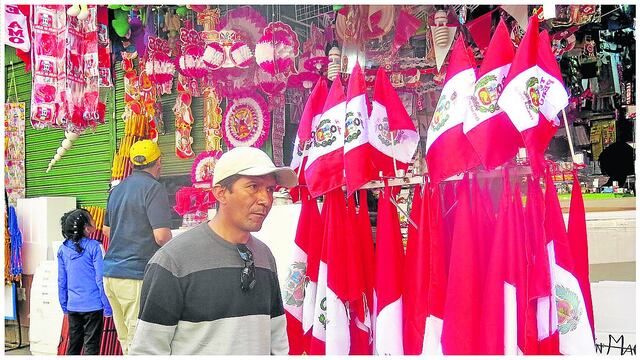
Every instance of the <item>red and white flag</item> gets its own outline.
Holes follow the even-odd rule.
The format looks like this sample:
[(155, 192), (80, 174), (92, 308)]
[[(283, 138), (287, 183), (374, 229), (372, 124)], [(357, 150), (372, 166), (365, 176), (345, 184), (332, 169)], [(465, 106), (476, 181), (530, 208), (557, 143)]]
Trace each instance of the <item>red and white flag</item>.
[(357, 60), (348, 82), (344, 138), (344, 150), (345, 176), (347, 191), (347, 195), (350, 196), (359, 188), (371, 180), (378, 178), (374, 163), (374, 150), (369, 142), (368, 129), (369, 118), (367, 104), (367, 92), (365, 80), (363, 72)]
[(550, 140), (557, 130), (559, 124), (557, 113), (568, 105), (568, 94), (563, 84), (559, 66), (552, 53), (547, 32), (538, 35), (538, 18), (534, 15), (530, 19), (527, 31), (516, 53), (506, 80), (503, 92), (498, 100), (498, 104), (508, 115), (517, 129), (522, 135), (532, 165), (537, 173), (541, 171), (544, 152)]
[(26, 14), (23, 13), (18, 5), (10, 5), (8, 4), (4, 6), (5, 10), (4, 35), (4, 43), (24, 52), (30, 51), (31, 46), (28, 25), (28, 20)]
[(294, 243), (293, 258), (288, 270), (288, 275), (284, 285), (283, 300), (287, 324), (287, 333), (289, 341), (289, 355), (300, 355), (306, 352), (303, 325), (303, 306), (305, 298), (305, 280), (307, 276), (308, 258), (307, 254), (309, 245), (309, 241), (315, 241), (320, 240), (314, 237), (314, 232), (318, 232), (316, 228), (320, 220), (320, 216), (315, 199), (311, 199), (304, 187), (301, 192), (302, 194), (302, 205)]
[(569, 243), (557, 194), (551, 175), (548, 171), (546, 175), (545, 208), (545, 231), (553, 247), (549, 248), (552, 270), (552, 289), (555, 299), (552, 303), (552, 330), (558, 329), (559, 337), (559, 353), (566, 355), (588, 355), (595, 354), (594, 340), (583, 293), (575, 270), (572, 249)]
[(469, 112), (464, 121), (464, 132), (477, 153), (483, 165), (487, 169), (496, 168), (514, 157), (518, 153), (518, 148), (523, 146), (522, 137), (507, 115), (498, 105), (498, 99), (501, 93), (514, 56), (513, 45), (504, 21), (500, 20), (492, 38), (480, 69), (470, 101)]
[(293, 149), (293, 154), (290, 166), (298, 175), (298, 186), (290, 190), (294, 202), (299, 201), (300, 187), (306, 185), (304, 170), (308, 156), (308, 152), (311, 146), (311, 127), (314, 121), (322, 115), (322, 110), (327, 97), (328, 89), (325, 78), (320, 78), (311, 93), (304, 108), (300, 121)]
[(468, 115), (469, 99), (473, 94), (473, 90), (476, 78), (473, 61), (468, 57), (468, 52), (461, 35), (459, 35), (451, 53), (444, 86), (427, 132), (426, 145), (426, 159), (429, 176), (435, 185), (447, 178), (474, 167), (480, 163), (478, 156), (463, 131), (463, 122)]
[[(375, 260), (374, 255), (372, 232), (367, 201), (367, 190), (360, 189), (358, 194), (359, 202), (359, 206), (355, 221), (351, 221), (358, 233), (356, 236), (359, 238), (360, 252), (362, 256), (362, 266), (364, 285), (364, 290), (362, 296), (362, 301), (356, 301), (351, 309), (353, 310), (351, 325), (351, 355), (371, 355), (373, 352), (373, 324), (372, 320), (373, 302)], [(349, 207), (355, 206), (350, 197)], [(354, 214), (349, 210), (350, 216)]]
[(558, 354), (558, 343), (557, 328), (554, 336), (551, 330), (551, 324), (550, 307), (552, 296), (550, 267), (548, 249), (546, 242), (544, 230), (544, 201), (539, 177), (529, 176), (528, 181), (527, 198), (525, 210), (525, 228), (528, 270), (528, 296), (529, 306), (526, 313), (526, 322), (524, 331), (525, 343), (523, 351), (525, 355)]
[[(313, 326), (316, 319), (316, 301), (319, 281), (320, 265), (323, 248), (323, 243), (324, 225), (326, 222), (326, 209), (323, 208), (322, 214), (319, 214), (316, 207), (315, 211), (310, 212), (310, 218), (307, 222), (312, 225), (308, 232), (307, 249), (307, 263), (306, 274), (307, 278), (304, 285), (304, 295), (302, 324), (304, 336), (304, 340), (303, 349), (307, 354), (311, 354), (311, 345), (313, 337)], [(326, 279), (323, 285), (323, 289), (326, 289)], [(318, 349), (317, 342), (314, 350)], [(322, 350), (324, 353), (324, 346)]]
[(313, 197), (317, 197), (342, 186), (344, 182), (344, 156), (343, 156), (346, 97), (339, 76), (334, 81), (328, 94), (320, 117), (314, 117), (311, 134), (312, 143), (305, 168), (305, 177), (309, 191)]
[(425, 323), (427, 316), (428, 291), (430, 270), (429, 263), (429, 225), (428, 220), (430, 191), (426, 183), (424, 197), (421, 193), (421, 185), (415, 185), (410, 217), (417, 226), (409, 225), (406, 253), (404, 265), (404, 273), (413, 275), (404, 277), (403, 300), (403, 343), (405, 355), (418, 355), (422, 354), (425, 332)]
[(379, 67), (376, 76), (371, 113), (368, 124), (368, 131), (369, 143), (381, 153), (374, 156), (374, 161), (377, 171), (382, 171), (384, 176), (395, 176), (393, 161), (395, 156), (397, 169), (406, 170), (411, 162), (417, 148), (419, 137), (418, 133), (400, 98), (391, 84), (383, 67)]
[(327, 271), (326, 312), (325, 324), (326, 332), (326, 355), (349, 355), (351, 344), (349, 322), (349, 310), (346, 304), (353, 300), (361, 299), (362, 294), (351, 290), (358, 287), (363, 288), (362, 270), (360, 261), (362, 256), (357, 242), (359, 238), (350, 233), (351, 228), (348, 223), (347, 205), (344, 198), (344, 192), (340, 189), (335, 189), (326, 194), (323, 207), (327, 207), (327, 216), (328, 222), (325, 227), (325, 243), (327, 247), (327, 257), (326, 261)]
[[(425, 323), (425, 335), (422, 354), (439, 355), (443, 354), (441, 341), (443, 326), (443, 322), (445, 307), (448, 271), (447, 270), (446, 247), (441, 206), (441, 194), (439, 184), (432, 187), (433, 193), (429, 195), (429, 207), (428, 226), (430, 230), (429, 239), (430, 239), (429, 250), (430, 259), (429, 262), (429, 281), (427, 311), (427, 317)], [(424, 196), (427, 196), (426, 188)]]
[(570, 207), (568, 223), (568, 234), (569, 246), (572, 252), (574, 261), (574, 273), (579, 283), (584, 297), (587, 314), (590, 324), (592, 333), (595, 339), (593, 309), (590, 285), (589, 276), (589, 270), (588, 247), (584, 204), (580, 186), (575, 168), (573, 174), (574, 179), (573, 183)]
[(378, 204), (378, 217), (376, 237), (374, 307), (374, 343), (375, 353), (381, 355), (403, 355), (402, 314), (403, 261), (404, 253), (398, 215), (397, 211), (391, 199), (398, 191), (386, 186), (382, 191)]
[(498, 214), (494, 240), (492, 246), (486, 278), (482, 305), (483, 309), (480, 331), (482, 338), (482, 354), (498, 355), (502, 354), (514, 355), (523, 353), (518, 343), (519, 333), (523, 328), (526, 299), (526, 293), (524, 233), (524, 221), (521, 209), (521, 201), (518, 190), (512, 191), (509, 185), (509, 177), (506, 170), (503, 178), (504, 186)]
[(480, 322), (483, 309), (479, 300), (482, 299), (483, 283), (481, 261), (481, 249), (484, 244), (483, 239), (478, 236), (480, 227), (478, 222), (479, 218), (472, 215), (472, 209), (469, 177), (468, 172), (456, 189), (457, 203), (452, 239), (445, 308), (443, 321), (442, 338), (443, 353), (447, 355), (472, 355), (481, 353)]
[[(326, 336), (327, 314), (327, 297), (328, 287), (327, 266), (328, 246), (326, 233), (328, 229), (329, 224), (332, 220), (329, 215), (328, 207), (323, 206), (322, 215), (324, 230), (323, 228), (322, 244), (317, 274), (317, 281), (315, 285), (315, 289), (310, 289), (315, 293), (311, 323), (311, 334), (308, 353), (311, 355), (326, 355)], [(304, 305), (304, 309), (306, 309), (306, 301)], [(312, 279), (310, 275), (310, 284)]]

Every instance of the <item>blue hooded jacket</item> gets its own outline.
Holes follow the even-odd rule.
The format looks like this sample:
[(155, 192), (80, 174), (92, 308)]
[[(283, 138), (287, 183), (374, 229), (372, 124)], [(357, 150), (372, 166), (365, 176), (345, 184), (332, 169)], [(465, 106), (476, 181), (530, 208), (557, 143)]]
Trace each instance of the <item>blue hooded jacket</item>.
[(58, 279), (59, 301), (65, 315), (68, 311), (81, 312), (90, 312), (104, 309), (104, 316), (112, 316), (112, 310), (105, 294), (103, 284), (103, 252), (99, 242), (85, 237), (80, 240), (80, 246), (84, 249), (80, 254), (76, 250), (73, 241), (66, 239), (58, 251)]

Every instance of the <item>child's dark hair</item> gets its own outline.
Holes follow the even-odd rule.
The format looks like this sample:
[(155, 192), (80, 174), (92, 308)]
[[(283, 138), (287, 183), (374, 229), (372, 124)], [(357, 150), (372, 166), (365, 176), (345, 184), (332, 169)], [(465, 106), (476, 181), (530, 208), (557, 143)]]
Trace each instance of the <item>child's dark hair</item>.
[(62, 234), (65, 239), (71, 240), (74, 244), (77, 252), (80, 253), (83, 251), (79, 243), (84, 236), (84, 232), (85, 226), (90, 225), (90, 219), (91, 217), (88, 211), (84, 209), (76, 209), (66, 213), (62, 216), (61, 221)]

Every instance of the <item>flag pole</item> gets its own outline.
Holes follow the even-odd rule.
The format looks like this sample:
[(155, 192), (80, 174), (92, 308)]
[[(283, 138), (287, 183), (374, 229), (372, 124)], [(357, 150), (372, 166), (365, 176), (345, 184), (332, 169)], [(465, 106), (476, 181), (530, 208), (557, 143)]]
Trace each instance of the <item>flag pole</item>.
[(572, 139), (565, 111), (563, 107), (562, 111), (563, 119), (567, 136), (571, 154), (573, 164), (574, 163), (576, 163), (576, 158)]
[(303, 153), (301, 157), (301, 162), (299, 167), (298, 168), (297, 176), (299, 180), (300, 176), (302, 169), (302, 159), (306, 156), (308, 151), (307, 148), (307, 142), (310, 140), (305, 140), (303, 149)]

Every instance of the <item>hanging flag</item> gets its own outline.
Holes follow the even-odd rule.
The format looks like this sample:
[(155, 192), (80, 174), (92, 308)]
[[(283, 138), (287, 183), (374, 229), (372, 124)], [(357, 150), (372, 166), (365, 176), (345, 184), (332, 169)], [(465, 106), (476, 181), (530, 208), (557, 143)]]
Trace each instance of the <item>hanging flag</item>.
[(398, 191), (387, 186), (381, 192), (378, 204), (378, 218), (376, 234), (374, 305), (375, 309), (374, 328), (374, 343), (375, 353), (381, 355), (403, 355), (402, 314), (403, 259), (404, 253), (398, 215), (397, 211), (391, 199)]
[[(313, 328), (316, 318), (316, 303), (319, 281), (320, 265), (323, 248), (323, 243), (324, 225), (327, 219), (327, 211), (323, 207), (322, 214), (318, 214), (316, 207), (316, 211), (311, 211), (308, 223), (312, 225), (309, 230), (307, 244), (307, 260), (306, 277), (304, 288), (304, 295), (302, 325), (304, 336), (303, 350), (308, 354), (311, 352), (311, 344), (313, 337)], [(326, 281), (322, 284), (326, 289)]]
[(409, 225), (406, 253), (404, 265), (404, 274), (413, 274), (404, 277), (403, 296), (403, 346), (405, 355), (418, 355), (422, 353), (425, 334), (425, 323), (427, 315), (428, 292), (430, 267), (429, 266), (429, 225), (428, 220), (429, 210), (428, 206), (430, 193), (427, 182), (425, 186), (425, 192), (423, 197), (420, 184), (415, 186), (412, 200), (410, 217), (417, 226)]
[[(441, 206), (440, 185), (432, 185), (433, 192), (429, 196), (428, 227), (430, 230), (429, 241), (429, 280), (427, 310), (427, 318), (425, 324), (425, 334), (422, 354), (437, 355), (443, 355), (441, 340), (445, 305), (448, 273), (446, 265), (447, 261), (445, 256), (446, 248)], [(424, 196), (427, 196), (426, 188)]]
[(411, 119), (398, 95), (392, 86), (383, 67), (379, 67), (376, 75), (371, 114), (368, 122), (369, 126), (368, 133), (370, 144), (381, 153), (374, 156), (374, 162), (377, 170), (382, 171), (384, 176), (395, 176), (393, 161), (395, 156), (397, 169), (406, 170), (414, 155), (419, 141), (419, 135)]
[(546, 31), (538, 35), (538, 20), (536, 16), (532, 16), (526, 33), (516, 53), (507, 77), (503, 91), (498, 100), (498, 104), (508, 115), (517, 129), (522, 135), (534, 173), (540, 173), (543, 168), (544, 152), (549, 142), (557, 130), (559, 123), (557, 116), (558, 112), (568, 104), (568, 94), (562, 83), (559, 67), (550, 48), (550, 42)]
[(294, 202), (299, 201), (300, 187), (306, 185), (305, 174), (304, 170), (308, 156), (308, 152), (312, 144), (311, 139), (311, 128), (313, 121), (319, 121), (319, 117), (321, 116), (323, 107), (327, 97), (328, 89), (327, 84), (325, 79), (321, 77), (316, 84), (309, 97), (303, 111), (300, 121), (293, 149), (293, 154), (290, 166), (298, 175), (298, 186), (291, 190), (291, 195)]
[(330, 216), (330, 207), (323, 206), (322, 217), (324, 226), (322, 239), (322, 245), (319, 262), (317, 276), (317, 284), (315, 290), (315, 296), (313, 308), (311, 335), (308, 355), (326, 355), (326, 339), (327, 313), (327, 292), (328, 282), (327, 267), (328, 245), (326, 236), (329, 231), (330, 223), (332, 220)]
[(594, 340), (585, 304), (584, 296), (581, 290), (579, 282), (575, 274), (573, 255), (570, 247), (556, 190), (550, 173), (547, 171), (545, 175), (546, 179), (545, 202), (545, 231), (553, 246), (553, 256), (549, 256), (556, 261), (550, 261), (552, 268), (552, 287), (555, 299), (552, 303), (552, 330), (558, 329), (559, 337), (559, 353), (565, 355), (582, 355), (595, 354)]
[(367, 105), (367, 90), (363, 72), (357, 60), (348, 82), (344, 138), (344, 150), (345, 176), (347, 191), (347, 195), (350, 196), (359, 188), (371, 180), (378, 178), (374, 163), (374, 150), (368, 140), (368, 127), (369, 119)]
[(306, 189), (302, 189), (302, 205), (295, 237), (293, 253), (293, 259), (289, 267), (289, 271), (285, 284), (283, 294), (283, 303), (285, 311), (287, 326), (287, 332), (289, 343), (289, 355), (301, 355), (306, 351), (305, 346), (303, 323), (303, 306), (305, 298), (305, 280), (307, 276), (308, 256), (307, 254), (310, 240), (316, 240), (312, 233), (317, 231), (314, 227), (318, 225), (318, 221), (320, 217), (316, 201), (310, 197)]
[(471, 36), (480, 50), (484, 52), (489, 44), (491, 36), (492, 24), (492, 16), (495, 9), (494, 9), (473, 20), (466, 23), (465, 25), (469, 32)]
[(449, 177), (479, 165), (479, 158), (463, 132), (463, 123), (468, 114), (468, 102), (473, 93), (473, 89), (476, 79), (473, 64), (469, 56), (461, 34), (454, 45), (448, 67), (444, 86), (432, 119), (427, 132), (425, 153), (429, 176), (435, 185)]
[(340, 189), (335, 189), (326, 194), (323, 206), (327, 208), (327, 216), (328, 222), (325, 228), (325, 243), (327, 247), (326, 269), (327, 273), (326, 310), (325, 326), (326, 330), (326, 355), (349, 355), (350, 349), (349, 310), (345, 304), (362, 298), (362, 293), (355, 290), (358, 288), (362, 289), (364, 281), (362, 277), (361, 253), (359, 251), (358, 237), (354, 237), (351, 232), (352, 228), (348, 224), (347, 205), (344, 198), (344, 192)]
[[(363, 298), (361, 303), (356, 302), (354, 308), (354, 315), (350, 324), (351, 328), (351, 355), (371, 355), (373, 352), (373, 324), (372, 320), (373, 302), (375, 260), (371, 224), (368, 210), (367, 197), (367, 190), (361, 189), (358, 193), (359, 206), (355, 221), (351, 221), (355, 226), (358, 233), (360, 249), (363, 259), (362, 263), (364, 280), (364, 291), (362, 295)], [(349, 206), (354, 206), (353, 201), (349, 201)], [(354, 214), (350, 211), (351, 216)]]
[[(372, 288), (367, 288), (371, 282), (370, 277), (372, 273), (369, 268), (373, 260), (372, 241), (368, 245), (369, 251), (362, 242), (371, 240), (370, 227), (367, 223), (369, 235), (364, 234), (359, 228), (359, 221), (353, 196), (350, 196), (346, 205), (346, 213), (343, 217), (344, 226), (335, 228), (343, 237), (340, 242), (335, 242), (330, 247), (331, 253), (335, 254), (336, 265), (332, 266), (331, 256), (329, 260), (329, 288), (335, 288), (339, 298), (346, 304), (347, 302), (348, 323), (346, 327), (334, 326), (338, 329), (344, 329), (348, 334), (344, 337), (350, 340), (350, 347), (345, 354), (354, 355), (371, 355), (371, 348), (369, 340), (372, 334), (372, 327), (369, 307), (372, 300)], [(327, 328), (328, 339), (327, 350), (329, 355), (329, 335), (330, 323)], [(332, 286), (332, 278), (340, 278), (335, 281), (336, 285)], [(338, 330), (335, 335), (340, 335)]]
[(343, 157), (346, 98), (339, 76), (334, 81), (328, 94), (320, 117), (315, 117), (312, 124), (311, 139), (312, 144), (305, 167), (305, 177), (309, 191), (313, 197), (317, 197), (344, 185), (344, 161)]
[(549, 256), (543, 227), (544, 217), (544, 203), (539, 177), (529, 176), (527, 180), (528, 185), (525, 212), (525, 232), (528, 269), (528, 275), (527, 284), (529, 305), (526, 315), (524, 334), (525, 338), (524, 355), (557, 354), (557, 330), (555, 336), (550, 332), (551, 326), (550, 307), (552, 296)]
[(590, 285), (589, 276), (589, 269), (588, 248), (585, 211), (581, 188), (576, 170), (574, 168), (573, 173), (573, 183), (568, 223), (568, 234), (569, 246), (572, 252), (574, 260), (574, 273), (579, 283), (584, 297), (587, 314), (591, 328), (592, 334), (595, 340), (593, 309)]
[(517, 154), (518, 148), (523, 146), (522, 137), (505, 112), (499, 107), (497, 103), (514, 56), (514, 50), (505, 24), (501, 19), (493, 36), (485, 57), (479, 71), (478, 78), (474, 86), (473, 94), (470, 98), (469, 114), (464, 120), (464, 132), (477, 153), (485, 169), (493, 169), (511, 159)]
[(469, 176), (467, 172), (456, 190), (457, 202), (457, 208), (455, 212), (454, 229), (452, 236), (451, 255), (449, 262), (449, 269), (442, 334), (442, 341), (443, 353), (447, 355), (472, 355), (481, 353), (480, 320), (483, 309), (481, 305), (483, 280), (480, 276), (482, 270), (480, 255), (484, 240), (477, 236), (479, 228), (478, 218), (472, 216), (472, 209)]
[(399, 12), (398, 17), (395, 23), (396, 27), (392, 47), (392, 52), (394, 53), (398, 51), (401, 47), (403, 45), (408, 42), (410, 37), (414, 35), (417, 30), (419, 29), (422, 24), (421, 20), (409, 13), (402, 8)]
[(497, 355), (496, 354), (514, 355), (523, 353), (519, 345), (519, 334), (523, 329), (526, 300), (526, 264), (524, 242), (524, 220), (521, 208), (521, 198), (518, 189), (510, 190), (508, 170), (504, 170), (503, 189), (492, 248), (486, 277), (482, 307), (484, 308), (480, 333), (482, 337), (483, 354)]

